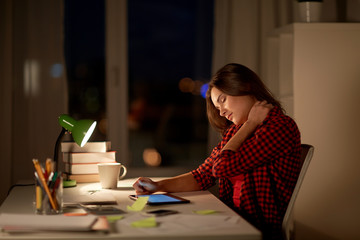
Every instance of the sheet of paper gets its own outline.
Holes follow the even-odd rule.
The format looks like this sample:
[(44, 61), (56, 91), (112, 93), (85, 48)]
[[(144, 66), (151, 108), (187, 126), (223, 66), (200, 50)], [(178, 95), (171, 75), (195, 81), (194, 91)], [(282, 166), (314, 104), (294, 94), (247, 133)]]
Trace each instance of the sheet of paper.
[(64, 188), (63, 200), (64, 204), (78, 203), (87, 202), (112, 202), (110, 201), (116, 202), (116, 199), (110, 190), (104, 189), (100, 189), (102, 188), (95, 184), (93, 185), (88, 185), (85, 187), (76, 189), (76, 188), (70, 189), (72, 188)]
[(96, 220), (97, 216), (92, 215), (71, 217), (60, 215), (46, 215), (24, 214), (0, 214), (0, 227), (5, 230), (12, 231), (40, 230), (53, 231), (51, 230), (62, 231), (89, 231)]
[(239, 218), (238, 216), (234, 216), (214, 215), (182, 215), (182, 214), (178, 216), (170, 216), (168, 217), (173, 217), (175, 219), (167, 219), (168, 221), (172, 221), (177, 223), (189, 229), (197, 230), (198, 229), (204, 230), (220, 228), (226, 227), (233, 224), (236, 224)]
[[(213, 230), (230, 227), (236, 225), (241, 217), (237, 216), (210, 215), (184, 214), (176, 214), (172, 215), (158, 217), (156, 218), (157, 226), (153, 228), (138, 228), (138, 230), (147, 234), (181, 234), (187, 232)], [(146, 218), (148, 218), (140, 213), (138, 213), (128, 216), (121, 220), (116, 222), (116, 227), (121, 230), (121, 225), (131, 226), (132, 223)]]
[(149, 197), (138, 197), (134, 203), (133, 202), (132, 206), (127, 206), (127, 209), (130, 211), (134, 211), (138, 212), (143, 210), (143, 209), (146, 205), (148, 201)]

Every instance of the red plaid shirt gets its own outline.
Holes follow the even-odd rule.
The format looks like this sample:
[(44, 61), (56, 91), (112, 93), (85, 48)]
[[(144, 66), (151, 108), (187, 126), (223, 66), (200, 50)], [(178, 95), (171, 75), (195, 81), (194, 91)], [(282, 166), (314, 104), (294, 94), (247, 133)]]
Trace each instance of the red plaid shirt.
[(233, 199), (233, 186), (231, 182), (231, 178), (239, 175), (244, 175), (243, 183), (239, 196), (240, 206), (235, 208), (239, 213), (256, 226), (261, 229), (265, 227), (275, 228), (279, 229), (289, 201), (297, 180), (300, 169), (299, 163), (301, 147), (300, 134), (296, 124), (291, 118), (283, 114), (278, 107), (276, 107), (270, 111), (267, 117), (263, 122), (255, 131), (239, 148), (236, 152), (229, 150), (220, 151), (230, 139), (241, 127), (241, 125), (231, 125), (226, 131), (221, 142), (213, 150), (210, 156), (196, 169), (191, 172), (203, 190), (207, 189), (215, 184), (216, 179), (219, 179), (219, 196), (221, 200), (234, 209)]

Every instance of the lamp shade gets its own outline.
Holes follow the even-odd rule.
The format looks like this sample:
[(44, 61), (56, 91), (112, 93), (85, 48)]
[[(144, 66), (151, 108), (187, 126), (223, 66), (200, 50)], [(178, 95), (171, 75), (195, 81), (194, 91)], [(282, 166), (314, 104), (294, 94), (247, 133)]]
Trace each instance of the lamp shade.
[(80, 147), (82, 147), (86, 144), (93, 132), (96, 126), (96, 121), (90, 120), (78, 120), (78, 121), (74, 119), (68, 115), (64, 114), (61, 114), (58, 120), (60, 125), (64, 128), (71, 133), (74, 140)]

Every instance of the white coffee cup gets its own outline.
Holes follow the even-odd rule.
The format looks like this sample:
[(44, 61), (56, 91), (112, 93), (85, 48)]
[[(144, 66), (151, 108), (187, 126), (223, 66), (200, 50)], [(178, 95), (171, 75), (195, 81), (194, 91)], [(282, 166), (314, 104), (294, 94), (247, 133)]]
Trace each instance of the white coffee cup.
[[(118, 180), (124, 178), (127, 172), (127, 171), (126, 167), (120, 163), (100, 163), (98, 164), (98, 168), (99, 174), (101, 187), (105, 189), (116, 189), (117, 187)], [(120, 177), (121, 168), (123, 169), (123, 173)]]

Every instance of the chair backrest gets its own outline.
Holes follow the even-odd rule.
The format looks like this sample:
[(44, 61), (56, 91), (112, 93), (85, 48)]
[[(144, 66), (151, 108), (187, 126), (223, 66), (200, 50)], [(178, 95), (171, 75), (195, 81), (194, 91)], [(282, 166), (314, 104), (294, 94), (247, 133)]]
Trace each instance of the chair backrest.
[(294, 223), (292, 217), (293, 210), (295, 202), (296, 199), (301, 185), (308, 167), (312, 158), (314, 150), (314, 147), (310, 145), (306, 144), (301, 144), (301, 170), (299, 174), (297, 182), (294, 189), (290, 200), (283, 220), (282, 226), (282, 230), (284, 239), (289, 240), (291, 237), (293, 233)]

